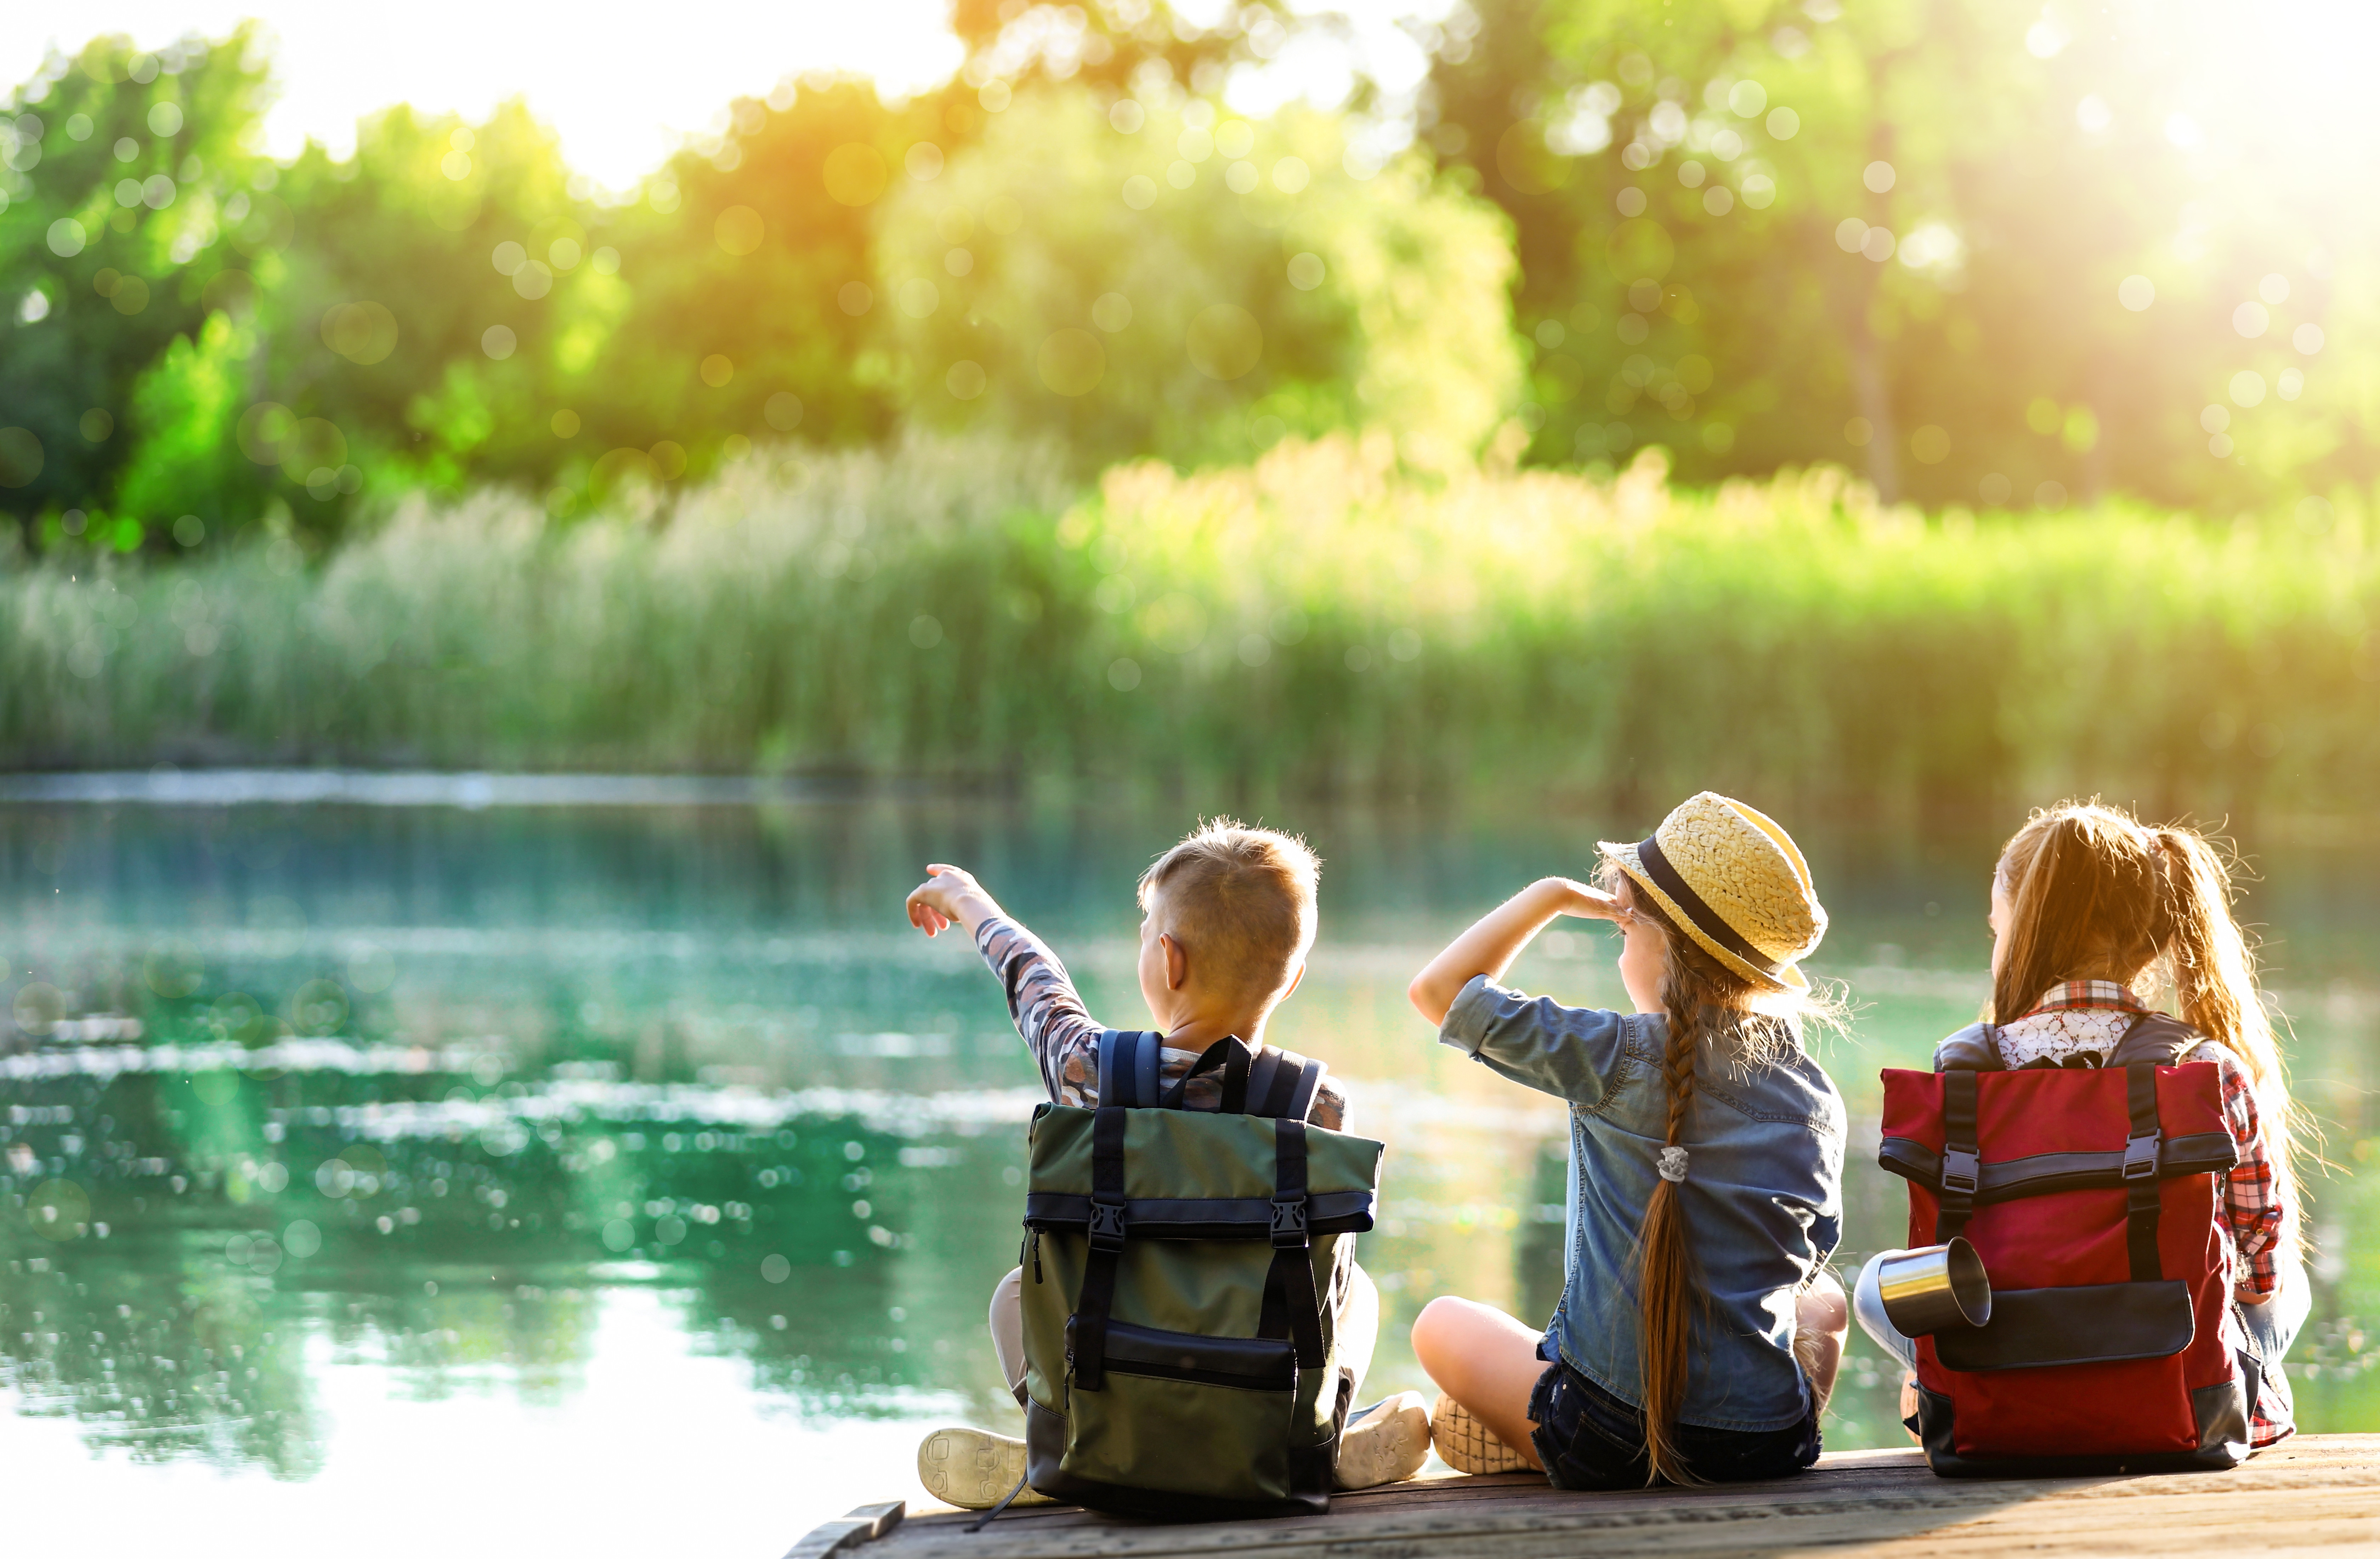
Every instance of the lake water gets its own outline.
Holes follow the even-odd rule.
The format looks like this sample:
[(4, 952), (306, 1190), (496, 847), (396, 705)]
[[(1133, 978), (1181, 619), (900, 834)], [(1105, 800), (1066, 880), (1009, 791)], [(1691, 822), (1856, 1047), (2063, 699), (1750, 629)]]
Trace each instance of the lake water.
[[(82, 1556), (339, 1552), (346, 1558), (520, 1546), (772, 1558), (809, 1526), (864, 1500), (917, 1495), (912, 1456), (922, 1427), (952, 1418), (1016, 1427), (983, 1337), (983, 1301), (1017, 1251), (1023, 1129), (1036, 1076), (971, 946), (908, 932), (900, 901), (929, 859), (962, 862), (1058, 948), (1107, 1021), (1145, 1023), (1131, 973), (1134, 876), (1191, 818), (1191, 807), (1113, 813), (636, 787), (567, 791), (426, 780), (408, 787), (168, 788), (174, 805), (128, 802), (144, 785), (0, 788), (0, 1468), (14, 1536), (69, 1539)], [(1430, 818), (1318, 809), (1268, 819), (1307, 831), (1326, 858), (1322, 940), (1271, 1038), (1328, 1060), (1348, 1084), (1360, 1129), (1390, 1144), (1379, 1227), (1361, 1246), (1390, 1311), (1368, 1396), (1422, 1383), (1403, 1333), (1428, 1297), (1462, 1291), (1542, 1321), (1560, 1290), (1560, 1110), (1442, 1049), (1402, 1000), (1404, 982), (1442, 939), (1531, 876), (1586, 870), (1597, 837), (1637, 837), (1645, 818)], [(2380, 1430), (2380, 1201), (2371, 1191), (2380, 1061), (2380, 851), (2279, 838), (2263, 842), (2246, 917), (2264, 925), (2301, 1088), (2338, 1168), (2315, 1183), (2317, 1319), (2289, 1361), (2308, 1428)], [(1984, 995), (1983, 887), (1995, 836), (1888, 837), (1804, 830), (1835, 925), (1813, 968), (1851, 982), (1856, 1021), (1819, 1047), (1855, 1115), (1844, 1261), (1899, 1240), (1903, 1194), (1873, 1163), (1877, 1067), (1917, 1064)], [(1582, 1004), (1618, 1001), (1608, 937), (1589, 928), (1548, 936), (1516, 968), (1515, 983)], [(1895, 1444), (1894, 1377), (1858, 1339), (1826, 1432), (1834, 1447)]]

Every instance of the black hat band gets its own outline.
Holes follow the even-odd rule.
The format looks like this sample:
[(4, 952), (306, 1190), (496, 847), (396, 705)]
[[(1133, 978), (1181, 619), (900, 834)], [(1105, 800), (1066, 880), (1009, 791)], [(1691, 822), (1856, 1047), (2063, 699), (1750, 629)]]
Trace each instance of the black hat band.
[(1685, 914), (1696, 929), (1768, 977), (1779, 978), (1786, 964), (1758, 951), (1689, 887), (1663, 854), (1655, 838), (1647, 838), (1637, 846), (1639, 863), (1648, 878)]

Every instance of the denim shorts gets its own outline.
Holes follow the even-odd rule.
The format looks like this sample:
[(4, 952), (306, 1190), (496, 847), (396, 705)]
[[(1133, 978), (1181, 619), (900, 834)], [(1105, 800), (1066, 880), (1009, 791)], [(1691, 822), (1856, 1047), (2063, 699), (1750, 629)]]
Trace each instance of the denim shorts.
[[(1649, 1470), (1643, 1414), (1555, 1357), (1533, 1392), (1527, 1413), (1537, 1427), (1531, 1440), (1553, 1485), (1565, 1490), (1618, 1491), (1645, 1487)], [(1803, 1421), (1774, 1431), (1733, 1431), (1679, 1424), (1676, 1444), (1692, 1474), (1716, 1483), (1781, 1478), (1810, 1467), (1819, 1457), (1821, 1440), (1815, 1396), (1812, 1394)], [(1550, 1343), (1540, 1346), (1540, 1357), (1550, 1355)]]

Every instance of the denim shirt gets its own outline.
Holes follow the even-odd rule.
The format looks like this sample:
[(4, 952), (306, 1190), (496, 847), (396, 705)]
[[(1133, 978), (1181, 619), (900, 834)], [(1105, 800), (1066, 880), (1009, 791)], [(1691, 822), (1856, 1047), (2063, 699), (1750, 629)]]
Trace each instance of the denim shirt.
[[(1682, 1422), (1706, 1428), (1756, 1432), (1791, 1427), (1807, 1412), (1804, 1378), (1792, 1355), (1797, 1299), (1840, 1242), (1846, 1112), (1839, 1093), (1823, 1069), (1799, 1048), (1779, 1063), (1746, 1070), (1705, 1047), (1697, 1061), (1694, 1094), (1681, 1135), (1691, 1162), (1682, 1190), (1691, 1252), (1710, 1295), (1707, 1313), (1696, 1311)], [(1465, 985), (1446, 1015), (1439, 1038), (1515, 1082), (1568, 1101), (1572, 1126), (1565, 1292), (1548, 1333), (1564, 1362), (1625, 1402), (1641, 1404), (1637, 1307), (1633, 1259), (1666, 1135), (1667, 1104), (1661, 1067), (1668, 1033), (1664, 1016), (1577, 1009), (1512, 992), (1480, 975)]]

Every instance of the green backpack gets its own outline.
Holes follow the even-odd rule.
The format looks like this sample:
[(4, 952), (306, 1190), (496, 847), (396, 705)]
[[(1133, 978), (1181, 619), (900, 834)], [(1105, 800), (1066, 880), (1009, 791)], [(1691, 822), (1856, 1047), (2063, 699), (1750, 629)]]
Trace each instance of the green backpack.
[[(1230, 1038), (1207, 1050), (1185, 1079), (1158, 1089), (1159, 1034), (1107, 1032), (1100, 1039), (1099, 1108), (1041, 1106), (1031, 1125), (1023, 1306), (1028, 1483), (1047, 1495), (1114, 1513), (1175, 1519), (1239, 1518), (1327, 1512), (1337, 1447), (1355, 1382), (1340, 1360), (1336, 1321), (1354, 1259), (1352, 1235), (1372, 1227), (1381, 1143), (1305, 1124), (1324, 1071), (1322, 1063)], [(1220, 1112), (1184, 1109), (1187, 1081), (1221, 1069)]]

